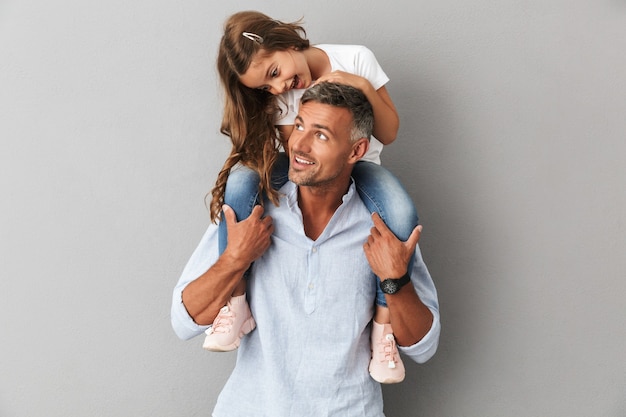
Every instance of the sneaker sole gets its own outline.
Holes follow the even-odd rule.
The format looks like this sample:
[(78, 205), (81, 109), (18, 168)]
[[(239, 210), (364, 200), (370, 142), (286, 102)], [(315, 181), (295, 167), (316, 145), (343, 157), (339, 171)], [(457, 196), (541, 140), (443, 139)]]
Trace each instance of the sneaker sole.
[(370, 376), (376, 381), (382, 384), (390, 384), (399, 383), (403, 381), (404, 380), (404, 376), (403, 376), (400, 378), (389, 378), (385, 379), (381, 378), (377, 378), (377, 377), (370, 373)]
[(209, 336), (206, 337), (203, 344), (203, 348), (209, 351), (218, 352), (227, 352), (232, 351), (238, 348), (240, 344), (241, 338), (245, 335), (251, 332), (256, 326), (256, 324), (253, 317), (251, 317), (243, 323), (240, 333), (231, 344), (225, 345), (218, 345), (215, 341), (211, 340)]

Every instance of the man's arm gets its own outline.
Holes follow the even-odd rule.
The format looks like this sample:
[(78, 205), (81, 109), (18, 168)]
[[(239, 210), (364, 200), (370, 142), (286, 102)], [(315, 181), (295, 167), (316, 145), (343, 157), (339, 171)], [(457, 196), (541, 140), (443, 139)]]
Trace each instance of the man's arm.
[[(372, 217), (374, 224), (367, 242), (364, 245), (364, 250), (373, 272), (382, 280), (389, 278), (399, 278), (406, 274), (410, 259), (413, 257), (422, 229), (421, 225), (416, 227), (406, 242), (400, 241), (388, 228), (378, 214), (374, 213)], [(397, 293), (385, 295), (390, 315), (390, 320), (395, 338), (400, 346), (411, 346), (421, 341), (432, 328), (434, 317), (429, 307), (422, 302), (413, 285), (404, 285)]]
[(274, 229), (272, 217), (262, 217), (263, 211), (262, 206), (255, 206), (250, 216), (242, 221), (236, 223), (235, 212), (229, 207), (224, 205), (224, 213), (228, 231), (228, 243), (224, 252), (215, 263), (205, 272), (185, 287), (182, 293), (182, 301), (187, 311), (197, 325), (207, 325), (213, 322), (219, 311), (229, 300), (234, 289), (254, 260), (258, 259), (267, 249), (271, 243), (270, 239)]

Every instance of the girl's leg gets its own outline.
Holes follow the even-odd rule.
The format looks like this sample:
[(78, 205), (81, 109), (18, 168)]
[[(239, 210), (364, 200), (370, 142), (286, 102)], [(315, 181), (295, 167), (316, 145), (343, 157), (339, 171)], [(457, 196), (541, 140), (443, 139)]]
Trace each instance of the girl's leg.
[[(236, 286), (228, 303), (220, 311), (211, 327), (206, 331), (207, 335), (202, 347), (211, 351), (230, 351), (236, 349), (239, 345), (242, 334), (246, 334), (253, 330), (256, 325), (250, 311), (246, 298), (246, 282), (243, 278)], [(225, 201), (235, 212), (238, 221), (245, 219), (250, 215), (254, 206), (259, 203), (259, 188), (260, 177), (255, 171), (241, 164), (237, 164), (231, 171), (228, 178), (224, 197)], [(288, 160), (285, 154), (280, 154), (272, 173), (272, 187), (278, 189), (288, 181)], [(218, 235), (219, 241), (218, 246), (220, 255), (225, 251), (227, 244), (227, 229), (225, 221), (220, 221)]]
[[(258, 173), (242, 164), (237, 164), (231, 170), (227, 182), (224, 196), (225, 204), (229, 205), (234, 211), (238, 221), (245, 219), (249, 216), (253, 208), (258, 202), (258, 188), (260, 179)], [(219, 224), (219, 254), (221, 255), (225, 250), (227, 242), (227, 230), (226, 223), (223, 219), (223, 212), (222, 219)]]
[[(360, 161), (353, 170), (353, 175), (359, 195), (370, 212), (377, 212), (392, 232), (402, 241), (406, 241), (418, 223), (418, 217), (411, 198), (397, 178), (382, 166), (370, 162)], [(382, 383), (394, 383), (401, 382), (405, 375), (405, 369), (397, 349), (384, 294), (380, 288), (380, 280), (377, 276), (376, 281), (377, 288), (375, 316), (374, 316), (371, 339), (372, 347), (372, 358), (369, 369), (373, 378)], [(411, 260), (408, 268), (411, 269), (414, 260)]]
[[(242, 278), (235, 288), (227, 305), (221, 308), (211, 327), (206, 332), (203, 348), (212, 351), (230, 351), (236, 349), (240, 342), (240, 334), (246, 334), (253, 330), (256, 325), (250, 311), (246, 298), (246, 283)], [(251, 212), (258, 199), (258, 192), (259, 176), (255, 171), (242, 164), (237, 164), (230, 171), (226, 186), (224, 198), (226, 203), (234, 210), (238, 221), (247, 218)], [(222, 212), (218, 233), (218, 245), (219, 255), (223, 254), (227, 244), (227, 226)]]
[[(392, 232), (402, 241), (406, 241), (418, 223), (418, 216), (412, 200), (400, 182), (390, 171), (379, 165), (366, 161), (361, 161), (356, 164), (353, 170), (353, 176), (355, 180), (357, 190), (363, 202), (370, 212), (377, 212)], [(376, 301), (377, 305), (386, 306), (384, 294), (380, 289), (380, 280), (377, 280), (377, 294)], [(409, 272), (413, 263), (413, 257), (408, 266)]]
[[(260, 203), (259, 194), (259, 186), (260, 178), (257, 172), (249, 168), (242, 164), (237, 164), (231, 171), (227, 181), (224, 198), (226, 204), (230, 206), (234, 211), (237, 217), (237, 222), (245, 219), (250, 215), (254, 206)], [(280, 153), (272, 173), (272, 187), (277, 190), (283, 186), (288, 180), (288, 172), (289, 162), (285, 154)], [(219, 222), (219, 254), (221, 255), (225, 249), (227, 244), (227, 229), (225, 221)]]
[(402, 241), (406, 241), (418, 223), (418, 216), (411, 198), (397, 178), (389, 171), (383, 167), (374, 163), (366, 161), (360, 161), (355, 166), (352, 174), (355, 180), (357, 189), (361, 198), (368, 209), (372, 212), (377, 212), (385, 222), (392, 232)]

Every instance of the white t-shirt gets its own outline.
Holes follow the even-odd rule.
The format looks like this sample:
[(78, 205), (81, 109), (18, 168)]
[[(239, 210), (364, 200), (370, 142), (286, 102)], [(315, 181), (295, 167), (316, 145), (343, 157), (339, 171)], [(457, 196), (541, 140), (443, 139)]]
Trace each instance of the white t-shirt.
[[(340, 45), (323, 44), (313, 46), (320, 49), (326, 53), (330, 61), (331, 71), (336, 71), (338, 70), (361, 76), (369, 80), (373, 87), (377, 90), (386, 84), (389, 79), (377, 61), (374, 55), (367, 47), (358, 45)], [(300, 99), (306, 89), (299, 89), (297, 90), (290, 90), (282, 94), (278, 98), (278, 104), (282, 112), (278, 117), (276, 121), (276, 125), (293, 125), (299, 108)], [(370, 140), (369, 150), (362, 159), (368, 161), (380, 164), (380, 154), (384, 145), (372, 136)]]

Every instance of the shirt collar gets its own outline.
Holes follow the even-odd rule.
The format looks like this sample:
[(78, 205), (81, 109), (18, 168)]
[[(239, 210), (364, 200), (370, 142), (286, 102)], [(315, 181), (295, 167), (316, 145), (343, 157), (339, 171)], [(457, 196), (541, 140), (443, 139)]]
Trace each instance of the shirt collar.
[[(296, 207), (299, 212), (298, 201), (298, 187), (294, 182), (288, 181), (280, 190), (286, 200), (287, 204), (291, 211), (295, 211)], [(351, 176), (351, 180), (349, 188), (346, 194), (342, 198), (342, 204), (338, 210), (339, 210), (346, 206), (349, 202), (353, 200), (356, 193), (356, 189), (354, 180)]]

